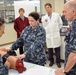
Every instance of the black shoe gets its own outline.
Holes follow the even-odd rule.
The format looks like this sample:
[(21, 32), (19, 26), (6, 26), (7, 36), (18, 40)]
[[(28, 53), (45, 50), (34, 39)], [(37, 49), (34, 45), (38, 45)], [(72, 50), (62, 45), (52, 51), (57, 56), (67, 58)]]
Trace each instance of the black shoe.
[(57, 67), (60, 68), (61, 68), (61, 64), (59, 63), (57, 63)]
[(53, 66), (54, 63), (52, 62), (51, 61), (49, 65), (50, 67)]

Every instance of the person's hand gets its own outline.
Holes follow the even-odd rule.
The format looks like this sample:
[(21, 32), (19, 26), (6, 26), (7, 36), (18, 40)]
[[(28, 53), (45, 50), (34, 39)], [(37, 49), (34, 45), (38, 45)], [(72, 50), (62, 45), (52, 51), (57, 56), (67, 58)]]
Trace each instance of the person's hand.
[(48, 22), (48, 19), (45, 19), (45, 22)]
[(10, 68), (10, 64), (7, 60), (5, 63), (6, 67), (7, 65), (9, 69)]
[(5, 49), (8, 51), (12, 49), (10, 48)]
[(66, 75), (63, 73), (63, 69), (57, 69), (59, 70), (55, 70), (55, 75)]
[(23, 54), (16, 56), (18, 59), (22, 59), (25, 58), (25, 54)]

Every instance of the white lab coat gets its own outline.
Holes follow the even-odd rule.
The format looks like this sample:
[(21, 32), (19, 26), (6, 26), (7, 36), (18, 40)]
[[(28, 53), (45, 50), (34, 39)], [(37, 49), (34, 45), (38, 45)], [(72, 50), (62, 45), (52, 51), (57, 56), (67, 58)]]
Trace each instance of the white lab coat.
[[(60, 29), (62, 26), (63, 25), (62, 22), (60, 15), (57, 13), (52, 12), (51, 20), (47, 14), (44, 16), (43, 16), (41, 20), (44, 28), (45, 28), (46, 34), (46, 40), (47, 48), (55, 48), (61, 46), (60, 32)], [(47, 22), (45, 21), (47, 18)]]

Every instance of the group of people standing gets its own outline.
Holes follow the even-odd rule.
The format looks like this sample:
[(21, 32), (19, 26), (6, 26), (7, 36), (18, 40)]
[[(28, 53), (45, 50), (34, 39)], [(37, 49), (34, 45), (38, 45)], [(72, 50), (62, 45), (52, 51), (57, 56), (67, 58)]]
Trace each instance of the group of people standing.
[[(40, 38), (46, 42), (46, 43), (48, 50), (49, 58), (50, 62), (49, 66), (52, 66), (54, 64), (53, 49), (55, 49), (56, 61), (58, 67), (61, 67), (60, 60), (60, 48), (61, 44), (60, 37), (60, 30), (62, 26), (62, 21), (60, 15), (58, 13), (52, 12), (52, 5), (50, 3), (46, 3), (45, 6), (45, 10), (46, 8), (47, 13), (44, 17), (43, 16), (41, 20), (44, 30), (45, 28), (46, 35), (42, 38)], [(24, 43), (21, 44), (22, 40), (20, 41), (19, 42), (20, 39), (21, 38), (20, 34), (21, 34), (23, 38), (22, 32), (23, 34), (22, 30), (24, 29), (25, 30), (30, 23), (29, 20), (29, 16), (28, 19), (24, 16), (24, 9), (22, 8), (20, 8), (19, 11), (20, 16), (15, 20), (14, 25), (14, 29), (16, 30), (17, 34), (17, 36), (19, 39), (17, 42), (18, 42), (16, 45), (14, 43), (13, 47), (10, 48), (14, 49), (18, 49), (14, 47), (16, 47), (16, 46), (20, 48), (20, 51), (19, 49), (21, 56), (23, 53), (23, 47), (22, 47)], [(38, 40), (37, 38), (37, 40), (34, 45), (34, 41), (33, 39), (33, 45), (32, 44), (31, 41), (29, 41), (29, 44), (27, 45), (28, 47), (27, 48), (28, 50), (30, 47), (28, 45), (29, 45), (31, 46), (31, 45), (33, 46), (32, 47), (36, 47), (35, 49), (37, 49), (37, 47), (36, 46), (36, 42), (40, 40), (40, 39)], [(28, 31), (27, 29), (28, 34), (30, 37), (29, 36), (30, 39), (33, 38), (34, 39), (34, 38), (31, 36), (35, 36), (37, 35), (33, 35), (31, 28), (28, 33)], [(26, 48), (25, 50), (26, 47), (24, 44), (24, 52), (26, 52)], [(42, 56), (40, 54), (39, 52), (40, 57), (38, 59)], [(39, 41), (38, 44), (40, 44)], [(27, 51), (31, 52), (29, 50)], [(35, 61), (37, 59), (36, 57)], [(24, 42), (27, 43), (26, 41)], [(40, 29), (39, 31), (41, 31)], [(31, 35), (30, 33), (31, 31)], [(29, 37), (26, 38), (27, 39)], [(36, 39), (35, 37), (35, 39), (35, 41)], [(21, 58), (23, 58), (22, 56)], [(31, 60), (33, 60), (32, 58)], [(18, 45), (20, 46), (17, 46)]]
[[(17, 41), (14, 43), (11, 48), (12, 50), (16, 50), (17, 48), (20, 48), (20, 50), (19, 49), (21, 55), (19, 55), (19, 58), (24, 58), (25, 56), (28, 56), (28, 54), (30, 54), (31, 50), (33, 50), (34, 49), (35, 54), (34, 55), (32, 54), (33, 56), (30, 55), (29, 57), (27, 57), (29, 62), (33, 62), (34, 64), (35, 60), (37, 60), (37, 56), (36, 59), (35, 58), (32, 58), (33, 57), (35, 56), (35, 54), (36, 54), (36, 56), (38, 55), (36, 54), (36, 50), (38, 50), (39, 52), (38, 56), (40, 57), (38, 59), (39, 61), (35, 63), (38, 63), (41, 62), (41, 60), (46, 60), (46, 56), (43, 55), (41, 55), (41, 50), (43, 50), (42, 53), (44, 53), (46, 51), (43, 49), (44, 48), (44, 45), (46, 43), (48, 49), (49, 59), (50, 60), (50, 63), (49, 66), (52, 66), (54, 64), (54, 58), (53, 58), (53, 49), (55, 49), (56, 61), (58, 67), (61, 67), (61, 64), (60, 64), (60, 46), (61, 46), (61, 41), (60, 41), (60, 30), (62, 26), (62, 21), (60, 15), (58, 13), (52, 12), (52, 5), (50, 3), (47, 3), (45, 4), (45, 8), (47, 12), (47, 14), (44, 17), (42, 17), (41, 21), (43, 26), (42, 28), (44, 28), (45, 29), (44, 32), (43, 32), (43, 30), (40, 29), (39, 27), (39, 32), (38, 32), (38, 35), (39, 33), (41, 34), (39, 35), (41, 38), (38, 37), (37, 35), (37, 32), (35, 33), (35, 32), (32, 32), (32, 29), (31, 28), (27, 28), (27, 26), (29, 27), (28, 25), (31, 24), (32, 27), (32, 24), (31, 21), (29, 21), (29, 16), (28, 19), (24, 16), (24, 9), (22, 8), (19, 9), (19, 14), (21, 15), (17, 18), (16, 19), (14, 23), (14, 29), (15, 29), (15, 31), (17, 32), (17, 37), (18, 37)], [(35, 18), (37, 18), (36, 20), (38, 20), (39, 18), (38, 15), (35, 14), (36, 12), (35, 12), (34, 15), (32, 14), (32, 16), (34, 16)], [(27, 33), (26, 36), (24, 37), (24, 34), (26, 33), (27, 30)], [(42, 31), (45, 35), (42, 36)], [(22, 46), (24, 45), (24, 52), (23, 52), (23, 47)], [(41, 58), (43, 57), (44, 59), (40, 59)], [(32, 48), (30, 48), (32, 44)], [(37, 21), (38, 24), (40, 23)], [(25, 39), (23, 39), (23, 36)], [(41, 45), (41, 46), (38, 46), (38, 45)], [(28, 51), (27, 53), (25, 52)], [(25, 55), (22, 54), (24, 53)], [(35, 17), (34, 15), (36, 15)], [(24, 31), (22, 32), (22, 30)], [(28, 34), (29, 36), (27, 36)], [(26, 39), (28, 39), (27, 41)], [(32, 41), (31, 39), (33, 39)], [(37, 36), (37, 39), (36, 36)], [(39, 48), (40, 48), (40, 51)], [(35, 29), (36, 30), (36, 28)], [(30, 30), (28, 31), (28, 30)], [(40, 32), (41, 31), (41, 33)], [(35, 34), (33, 35), (33, 34)], [(39, 41), (39, 40), (41, 40)], [(34, 42), (32, 43), (32, 42)], [(43, 44), (41, 45), (41, 44)], [(28, 49), (30, 49), (28, 50)], [(29, 53), (27, 54), (27, 53)], [(43, 61), (45, 63), (45, 62)], [(38, 17), (38, 18), (37, 17)], [(38, 25), (39, 26), (39, 25)], [(25, 28), (25, 29), (24, 29)], [(26, 28), (27, 28), (27, 29)], [(26, 29), (26, 30), (25, 29)], [(37, 41), (38, 41), (38, 42)], [(44, 43), (43, 43), (44, 42)], [(42, 46), (43, 45), (43, 46)], [(37, 47), (36, 47), (37, 46)], [(42, 48), (42, 49), (41, 49)], [(30, 58), (31, 57), (31, 58)], [(34, 60), (33, 60), (34, 59)], [(39, 60), (40, 59), (40, 60)], [(44, 64), (43, 65), (44, 65)]]

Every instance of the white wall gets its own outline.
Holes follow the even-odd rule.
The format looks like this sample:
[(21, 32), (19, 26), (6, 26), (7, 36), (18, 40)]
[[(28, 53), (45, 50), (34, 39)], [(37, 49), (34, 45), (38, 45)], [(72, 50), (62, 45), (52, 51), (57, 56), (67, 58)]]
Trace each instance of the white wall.
[(30, 12), (35, 11), (35, 6), (37, 6), (37, 11), (40, 12), (39, 7), (40, 9), (39, 4), (41, 2), (37, 1), (14, 1), (14, 5), (15, 13), (15, 17), (16, 19), (19, 15), (19, 12), (18, 12), (20, 8), (24, 8), (25, 12), (24, 15), (27, 17)]
[(13, 23), (9, 23), (11, 24), (5, 24), (5, 32), (1, 38), (0, 36), (0, 45), (12, 42), (14, 42), (16, 39), (17, 38), (16, 33), (13, 27)]
[(60, 14), (62, 14), (64, 4), (64, 0), (41, 0), (41, 9), (42, 9), (41, 13), (44, 14), (46, 13), (44, 6), (46, 3), (51, 3), (52, 5), (52, 10), (59, 13)]
[(41, 0), (41, 14), (45, 14), (46, 13), (45, 8), (46, 7), (44, 7), (46, 3), (51, 3), (52, 4), (52, 8), (54, 12), (55, 10), (54, 6), (55, 6), (54, 0)]
[(54, 9), (55, 7), (55, 12), (59, 12), (57, 13), (62, 14), (64, 4), (64, 0), (55, 0), (55, 5)]

